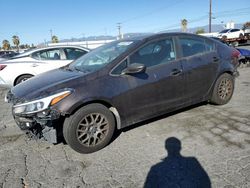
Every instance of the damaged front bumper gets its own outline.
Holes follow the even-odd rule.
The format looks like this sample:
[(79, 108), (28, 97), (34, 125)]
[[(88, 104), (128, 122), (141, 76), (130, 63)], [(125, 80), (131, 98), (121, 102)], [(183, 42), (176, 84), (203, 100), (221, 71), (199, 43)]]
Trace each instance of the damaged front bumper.
[[(40, 139), (44, 138), (46, 140), (51, 143), (57, 143), (57, 130), (54, 125), (53, 127), (54, 122), (60, 118), (61, 116), (60, 112), (57, 110), (52, 108), (48, 108), (42, 111), (34, 113), (24, 114), (16, 114), (14, 111), (14, 107), (12, 107), (12, 112), (14, 119), (16, 122), (19, 128), (25, 132), (25, 133), (31, 137), (36, 139)], [(14, 105), (18, 103), (22, 100), (17, 98), (12, 94), (10, 90), (5, 97), (5, 101)]]
[(47, 110), (42, 112), (33, 114), (25, 115), (17, 115), (13, 113), (13, 116), (16, 122), (20, 129), (24, 131), (28, 135), (33, 138), (39, 139), (43, 138), (49, 142), (50, 143), (57, 143), (57, 131), (52, 122), (60, 118), (60, 113), (55, 110)]

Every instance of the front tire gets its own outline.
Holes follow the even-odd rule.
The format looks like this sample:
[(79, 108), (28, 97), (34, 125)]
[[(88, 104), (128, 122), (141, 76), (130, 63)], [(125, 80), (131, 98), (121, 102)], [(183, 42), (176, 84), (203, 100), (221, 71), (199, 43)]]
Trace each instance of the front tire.
[(109, 109), (104, 106), (100, 104), (90, 104), (81, 108), (72, 115), (65, 120), (63, 127), (63, 133), (65, 140), (70, 147), (76, 151), (80, 153), (91, 153), (99, 150), (105, 147), (110, 141), (113, 135), (115, 128), (115, 120), (113, 114), (109, 110)]
[(231, 75), (227, 73), (224, 73), (218, 78), (214, 86), (212, 96), (210, 101), (215, 104), (220, 105), (221, 105), (225, 104), (229, 102), (233, 94), (234, 88), (234, 77)]

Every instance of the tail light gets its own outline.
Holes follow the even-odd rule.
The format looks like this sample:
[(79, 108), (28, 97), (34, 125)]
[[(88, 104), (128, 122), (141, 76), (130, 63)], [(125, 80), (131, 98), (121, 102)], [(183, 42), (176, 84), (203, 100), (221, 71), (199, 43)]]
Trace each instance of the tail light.
[(232, 64), (236, 65), (235, 66), (239, 65), (239, 59), (241, 56), (240, 52), (236, 49), (233, 49), (232, 52)]
[(234, 58), (238, 58), (242, 55), (240, 53), (237, 49), (233, 49), (232, 53), (232, 57)]
[(7, 65), (0, 65), (0, 71), (4, 69)]

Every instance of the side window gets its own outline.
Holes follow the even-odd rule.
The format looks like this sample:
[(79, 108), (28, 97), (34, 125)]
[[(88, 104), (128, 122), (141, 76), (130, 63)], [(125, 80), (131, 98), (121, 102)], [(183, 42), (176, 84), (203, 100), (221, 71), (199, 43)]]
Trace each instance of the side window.
[(176, 57), (174, 47), (173, 40), (171, 39), (165, 39), (163, 40), (155, 41), (148, 44), (140, 49), (130, 56), (130, 64), (135, 63), (139, 63), (143, 64), (148, 67), (149, 67), (170, 62), (170, 61), (175, 60)]
[(207, 53), (208, 52), (216, 50), (215, 49), (215, 43), (214, 42), (210, 40), (206, 40), (205, 43)]
[(237, 32), (241, 30), (238, 29), (232, 29), (231, 32)]
[(127, 63), (128, 65), (127, 60), (126, 58), (126, 60), (119, 64), (112, 72), (112, 74), (119, 75), (121, 74), (123, 70), (127, 68)]
[(78, 49), (72, 48), (65, 48), (64, 50), (66, 57), (67, 60), (74, 60), (78, 58), (87, 53), (86, 51)]
[(58, 49), (52, 49), (50, 50), (46, 50), (33, 53), (32, 56), (34, 59), (41, 60), (60, 60), (61, 58), (60, 54), (60, 50)]
[(204, 39), (188, 38), (183, 37), (179, 39), (180, 43), (182, 49), (183, 57), (186, 57), (206, 52), (208, 47), (205, 45), (205, 41), (203, 40)]

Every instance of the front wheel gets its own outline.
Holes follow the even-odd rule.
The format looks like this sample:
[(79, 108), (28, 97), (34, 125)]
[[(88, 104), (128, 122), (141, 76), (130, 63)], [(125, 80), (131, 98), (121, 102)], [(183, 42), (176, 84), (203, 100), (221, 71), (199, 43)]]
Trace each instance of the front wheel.
[(224, 73), (218, 78), (214, 86), (212, 96), (211, 98), (211, 102), (218, 105), (222, 105), (228, 103), (230, 100), (233, 94), (234, 88), (234, 77), (231, 75), (227, 73)]
[(110, 141), (113, 135), (115, 128), (115, 120), (113, 114), (104, 106), (100, 104), (90, 104), (81, 108), (72, 115), (65, 120), (63, 127), (63, 134), (66, 141), (71, 148), (80, 153), (91, 153), (99, 150), (106, 146)]

